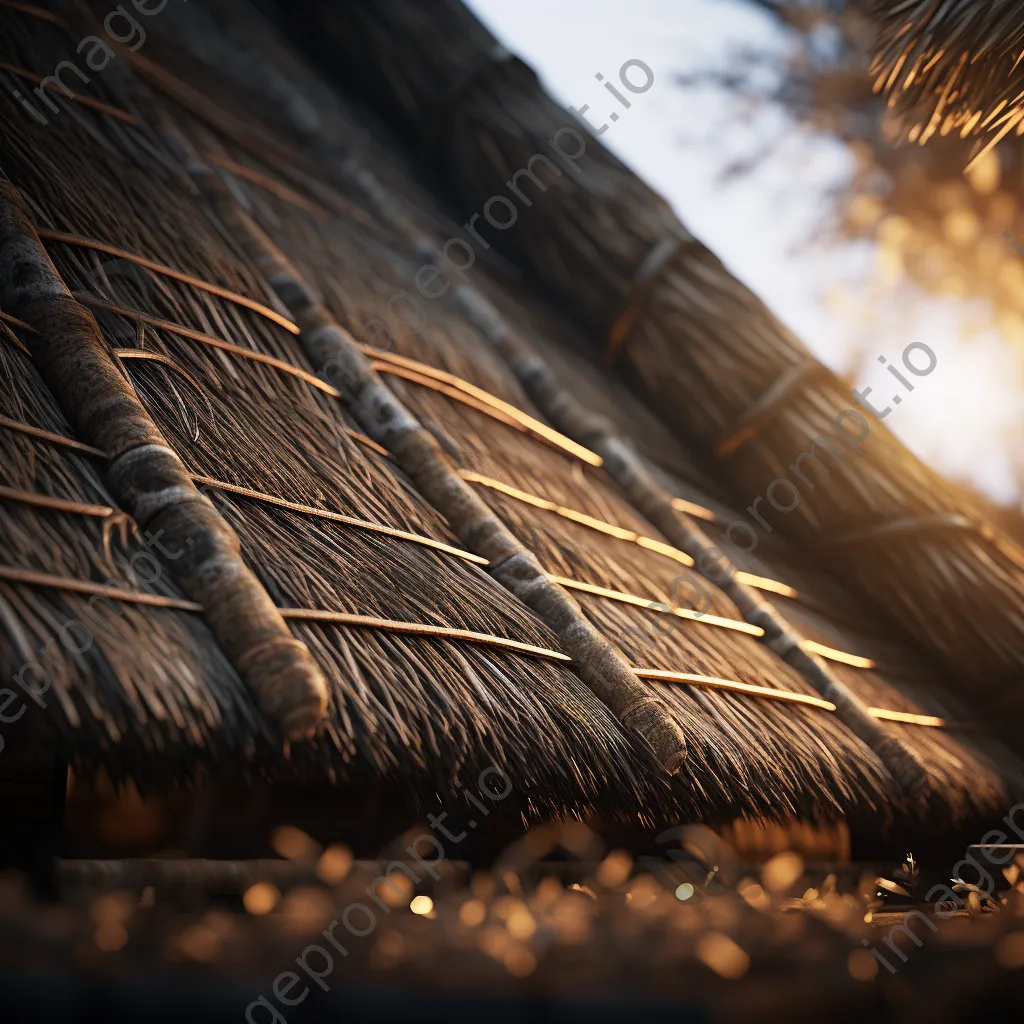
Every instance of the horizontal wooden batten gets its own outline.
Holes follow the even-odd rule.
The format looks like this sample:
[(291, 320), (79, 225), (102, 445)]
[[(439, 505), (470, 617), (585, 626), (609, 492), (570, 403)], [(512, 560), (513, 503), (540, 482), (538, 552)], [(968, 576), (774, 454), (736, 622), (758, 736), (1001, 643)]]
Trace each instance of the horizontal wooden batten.
[[(435, 539), (323, 509), (289, 501), (263, 492), (232, 484), (199, 474), (188, 474), (194, 483), (236, 495), (256, 500), (302, 514), (337, 522), (365, 531), (379, 534), (423, 546), (477, 565), (487, 565), (486, 560), (472, 553)], [(0, 485), (0, 499), (49, 510), (102, 518), (125, 516), (123, 512), (113, 507), (84, 503)]]
[[(422, 545), (482, 566), (489, 564), (482, 557), (433, 539), (327, 510), (292, 502), (260, 491), (197, 474), (190, 474), (192, 482), (268, 503), (302, 514), (315, 516)], [(669, 614), (707, 626), (728, 629), (755, 637), (764, 636), (761, 628), (746, 622), (673, 606), (651, 599), (563, 577), (553, 576), (556, 581), (567, 588), (640, 608)], [(804, 648), (830, 660), (863, 669), (872, 669), (876, 666), (872, 659), (852, 654), (812, 641), (803, 641)], [(0, 417), (0, 427), (8, 427), (57, 445), (78, 445), (72, 439), (15, 423)], [(30, 504), (42, 505), (50, 500), (47, 496), (8, 488), (0, 491), (0, 498)], [(101, 506), (88, 506), (107, 515), (116, 514), (118, 510)], [(104, 457), (98, 450), (88, 450), (87, 454)]]
[(0, 486), (0, 500), (7, 500), (49, 510), (100, 518), (107, 518), (125, 514), (111, 507), (75, 501), (40, 493), (26, 491), (5, 486)]
[(593, 467), (600, 467), (603, 461), (600, 456), (513, 405), (454, 375), (414, 360), (379, 350), (367, 345), (359, 345), (361, 351), (370, 358), (375, 369), (403, 377), (408, 380), (430, 387), (428, 381), (443, 386), (433, 388), (459, 400), (473, 399), (475, 409), (481, 405), (507, 423), (529, 433)]
[(136, 264), (155, 273), (171, 278), (226, 300), (257, 313), (293, 334), (298, 334), (298, 327), (289, 319), (264, 304), (223, 287), (170, 267), (148, 258), (101, 241), (38, 226), (37, 233), (43, 240), (101, 252)]
[(764, 636), (761, 628), (742, 621), (729, 619), (659, 602), (653, 599), (644, 598), (615, 590), (562, 577), (553, 577), (560, 583), (568, 588), (611, 600), (665, 613), (678, 617), (740, 632), (755, 637)]
[(126, 123), (133, 124), (137, 123), (135, 117), (128, 112), (121, 109), (78, 93), (71, 93), (58, 81), (48, 81), (31, 71), (5, 62), (0, 62), (0, 70), (5, 71), (9, 74), (55, 93), (60, 97), (73, 101)]
[[(570, 658), (563, 653), (512, 639), (458, 628), (403, 621), (323, 609), (285, 608), (277, 609), (284, 620), (326, 623), (436, 639), (458, 640), (501, 648), (551, 661), (570, 662)], [(101, 597), (122, 602), (193, 613), (202, 613), (205, 609), (196, 602), (44, 573), (13, 566), (0, 565), (0, 580)]]
[[(553, 513), (584, 526), (622, 541), (630, 542), (674, 560), (687, 567), (694, 567), (694, 559), (682, 550), (664, 542), (639, 534), (632, 530), (614, 525), (476, 472), (464, 470), (459, 472), (466, 481), (491, 489), (522, 502)], [(738, 571), (737, 578), (751, 586), (791, 598), (799, 597), (798, 591), (788, 585), (760, 576)]]
[[(293, 621), (320, 622), (433, 639), (460, 641), (498, 648), (551, 661), (572, 662), (571, 658), (563, 653), (503, 637), (456, 628), (393, 620), (321, 609), (280, 608), (283, 619)], [(42, 573), (0, 564), (0, 580), (102, 597), (123, 602), (200, 614), (203, 608), (194, 602)], [(694, 674), (639, 667), (633, 667), (637, 678), (652, 682), (684, 684), (810, 707), (834, 713), (837, 706), (822, 698), (776, 688)], [(873, 718), (927, 728), (953, 729), (962, 727), (939, 717), (872, 707), (867, 710)]]
[(199, 475), (192, 474), (193, 482), (210, 486), (219, 490), (268, 503), (292, 511), (321, 518), (428, 547), (478, 565), (488, 565), (487, 560), (477, 555), (435, 539), (319, 508), (292, 502), (266, 493)]
[(219, 349), (249, 360), (263, 363), (299, 379), (333, 397), (339, 397), (341, 392), (312, 373), (279, 358), (237, 345), (215, 337), (136, 310), (116, 305), (81, 292), (74, 292), (76, 300), (93, 309), (98, 309), (118, 314), (155, 328), (165, 330), (176, 335)]

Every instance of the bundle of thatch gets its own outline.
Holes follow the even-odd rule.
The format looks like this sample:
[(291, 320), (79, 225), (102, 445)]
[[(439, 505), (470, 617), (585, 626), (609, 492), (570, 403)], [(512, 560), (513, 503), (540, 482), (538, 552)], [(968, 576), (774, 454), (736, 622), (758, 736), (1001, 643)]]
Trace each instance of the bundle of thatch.
[(983, 135), (993, 145), (1012, 131), (1024, 135), (1024, 75), (1019, 64), (1024, 53), (1024, 11), (1015, 0), (984, 2), (977, 0), (873, 0), (870, 13), (880, 29), (873, 69), (876, 90), (885, 94), (910, 140), (924, 143), (935, 134)]
[[(950, 673), (950, 686), (991, 710), (1016, 699), (1024, 637), (1024, 552), (992, 527), (964, 498), (905, 449), (876, 417), (678, 222), (664, 202), (547, 96), (530, 70), (503, 52), (483, 26), (456, 0), (416, 4), (393, 0), (337, 6), (302, 3), (304, 43), (376, 100), (439, 171), (462, 216), (492, 245), (518, 260), (575, 310), (591, 332), (592, 353), (618, 365), (657, 412), (724, 474), (747, 511), (719, 542), (729, 556), (780, 530), (815, 552), (816, 559), (902, 627)], [(918, 345), (890, 356), (895, 397), (870, 401), (882, 415), (934, 368), (935, 355)], [(632, 60), (615, 86), (629, 101), (639, 102), (652, 77)], [(515, 219), (503, 209), (515, 189), (526, 196)]]
[[(930, 808), (961, 818), (1000, 806), (1018, 770), (993, 742), (958, 730), (971, 710), (938, 694), (936, 677), (904, 643), (782, 545), (710, 587), (690, 571), (704, 535), (675, 514), (666, 487), (687, 490), (676, 478), (655, 475), (631, 451), (632, 444), (716, 491), (657, 418), (585, 357), (587, 342), (548, 311), (531, 290), (482, 274), (469, 291), (450, 285), (415, 312), (421, 249), (451, 232), (446, 217), (381, 127), (347, 105), (281, 46), (246, 4), (220, 1), (168, 8), (150, 24), (145, 52), (126, 53), (69, 97), (45, 88), (24, 107), (26, 85), (56, 67), (91, 24), (76, 3), (55, 16), (9, 4), (0, 27), (5, 135), (0, 305), (10, 332), (0, 347), (7, 368), (2, 413), (5, 537), (0, 578), (4, 671), (12, 675), (55, 635), (39, 727), (62, 735), (85, 771), (101, 765), (149, 784), (187, 775), (203, 763), (236, 772), (324, 779), (369, 773), (414, 795), (453, 789), (461, 772), (501, 769), (526, 814), (809, 818)], [(80, 655), (62, 641), (70, 621), (93, 622), (89, 650)], [(733, 518), (721, 494), (689, 508), (707, 522)], [(326, 695), (326, 717), (311, 740), (302, 739)], [(208, 554), (195, 569), (183, 546)], [(224, 604), (212, 587), (235, 586)]]
[[(179, 454), (193, 480), (213, 499), (228, 550), (239, 543), (269, 602), (284, 609), (300, 654), (311, 652), (331, 694), (326, 721), (315, 743), (294, 746), (292, 762), (320, 777), (340, 773), (351, 760), (416, 792), (449, 785), (455, 771), (493, 764), (523, 779), (537, 808), (592, 807), (610, 774), (621, 780), (611, 798), (658, 802), (658, 782), (644, 783), (643, 760), (588, 688), (566, 668), (552, 633), (478, 569), (481, 560), (458, 547), (442, 520), (347, 421), (333, 389), (306, 369), (289, 320), (261, 276), (202, 207), (183, 170), (134, 116), (57, 97), (47, 125), (22, 111), (7, 88), (3, 166), (67, 287), (82, 301), (75, 313), (89, 330), (82, 306), (99, 318), (108, 347), (161, 431), (156, 443)], [(43, 690), (42, 673), (53, 681), (39, 698), (41, 727), (63, 733), (78, 760), (150, 783), (172, 781), (204, 764), (226, 770), (289, 772), (280, 747), (289, 732), (271, 707), (241, 686), (247, 667), (268, 665), (267, 649), (243, 635), (253, 607), (200, 600), (201, 585), (240, 574), (229, 566), (187, 590), (177, 554), (206, 544), (198, 537), (173, 538), (134, 504), (134, 522), (121, 509), (134, 495), (110, 473), (106, 431), (119, 409), (108, 401), (90, 420), (90, 392), (54, 394), (26, 356), (52, 381), (62, 355), (35, 346), (50, 333), (37, 305), (26, 301), (4, 346), (4, 624), (13, 643), (4, 645), (5, 674)], [(3, 54), (8, 67), (52, 69), (82, 32), (18, 11), (4, 11)], [(4, 313), (16, 297), (5, 274)], [(69, 415), (87, 440), (70, 440)], [(285, 670), (285, 685), (295, 687), (296, 672)], [(210, 617), (225, 611), (222, 629)]]

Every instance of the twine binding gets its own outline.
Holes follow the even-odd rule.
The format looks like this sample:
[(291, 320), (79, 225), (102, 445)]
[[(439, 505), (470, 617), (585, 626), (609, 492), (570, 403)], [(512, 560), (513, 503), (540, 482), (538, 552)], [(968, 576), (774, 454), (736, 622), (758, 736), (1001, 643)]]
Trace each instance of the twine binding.
[(677, 232), (665, 237), (654, 246), (641, 263), (636, 272), (623, 309), (610, 329), (605, 352), (605, 364), (610, 367), (614, 365), (637, 320), (641, 314), (662, 272), (684, 242), (684, 238)]
[(714, 448), (716, 458), (724, 459), (753, 439), (767, 427), (789, 396), (800, 387), (812, 380), (830, 374), (827, 368), (816, 361), (808, 360), (790, 366), (773, 382), (739, 419), (734, 426)]

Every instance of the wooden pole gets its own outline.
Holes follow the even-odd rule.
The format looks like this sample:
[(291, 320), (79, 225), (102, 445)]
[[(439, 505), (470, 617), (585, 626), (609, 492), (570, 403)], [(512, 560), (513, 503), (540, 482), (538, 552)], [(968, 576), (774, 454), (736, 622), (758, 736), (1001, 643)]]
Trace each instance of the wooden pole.
[(254, 694), (259, 707), (289, 740), (311, 736), (327, 712), (327, 683), (304, 643), (293, 637), (266, 590), (242, 560), (238, 536), (197, 489), (178, 455), (172, 450), (114, 360), (91, 313), (72, 297), (39, 239), (19, 191), (4, 178), (0, 182), (0, 307), (33, 327), (28, 342), (34, 362), (56, 400), (82, 440), (108, 454), (106, 480), (121, 507), (136, 520), (145, 539), (159, 551), (162, 563), (190, 598), (200, 604), (213, 635)]

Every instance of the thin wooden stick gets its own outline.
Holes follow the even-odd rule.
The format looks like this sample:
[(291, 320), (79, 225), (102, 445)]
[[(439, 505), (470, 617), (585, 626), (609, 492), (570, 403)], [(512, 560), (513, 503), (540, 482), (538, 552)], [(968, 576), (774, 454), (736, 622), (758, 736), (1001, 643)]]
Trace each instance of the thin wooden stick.
[(367, 345), (360, 345), (361, 351), (372, 360), (374, 369), (399, 376), (425, 386), (432, 386), (429, 382), (447, 386), (433, 388), (461, 401), (472, 400), (469, 404), (476, 408), (485, 407), (492, 415), (496, 413), (501, 420), (538, 438), (592, 466), (601, 466), (601, 460), (599, 456), (509, 403), (497, 398), (486, 391), (454, 375), (419, 362), (393, 353), (383, 352)]
[[(563, 653), (512, 639), (458, 628), (388, 619), (323, 609), (281, 608), (282, 617), (291, 620), (321, 622), (407, 635), (461, 641), (503, 649), (551, 661), (567, 662), (572, 660)], [(103, 584), (4, 565), (0, 565), (0, 580), (102, 597), (123, 602), (196, 613), (204, 610), (196, 603)], [(837, 707), (827, 700), (777, 688), (683, 672), (637, 667), (633, 670), (639, 679), (667, 683), (677, 683), (727, 691), (788, 703), (801, 704), (834, 713)], [(948, 728), (950, 723), (939, 717), (872, 707), (867, 709), (869, 715), (875, 718), (929, 728)]]
[(251, 219), (164, 112), (151, 105), (147, 115), (222, 222), (293, 316), (310, 362), (334, 380), (353, 415), (370, 437), (388, 450), (428, 503), (444, 516), (467, 549), (488, 560), (490, 573), (552, 627), (583, 679), (625, 727), (646, 740), (660, 764), (670, 773), (679, 772), (685, 760), (686, 742), (680, 726), (668, 714), (663, 704), (638, 680), (625, 656), (587, 621), (577, 603), (545, 573), (535, 555), (519, 541), (459, 475), (435, 439), (391, 393), (351, 335), (334, 318), (281, 251)]
[(924, 803), (932, 792), (926, 771), (911, 747), (879, 725), (861, 701), (833, 673), (790, 624), (750, 586), (738, 578), (738, 570), (707, 537), (698, 525), (674, 509), (672, 496), (654, 477), (629, 444), (617, 434), (609, 420), (585, 408), (561, 382), (537, 352), (511, 328), (497, 309), (476, 288), (458, 283), (454, 289), (456, 300), (467, 317), (503, 357), (537, 408), (559, 429), (602, 456), (604, 468), (619, 485), (634, 508), (691, 558), (698, 571), (734, 601), (745, 621), (760, 630), (759, 640), (781, 659), (799, 672), (823, 698), (835, 706), (839, 719), (878, 755), (902, 790), (916, 800)]
[[(666, 543), (604, 521), (474, 471), (461, 470), (460, 474), (464, 480), (495, 491), (522, 502), (555, 514), (606, 535), (654, 551), (688, 567), (693, 567), (694, 561), (690, 555)], [(737, 578), (751, 586), (792, 598), (799, 596), (795, 588), (781, 582), (737, 570)], [(673, 508), (677, 507), (673, 498)]]
[(337, 389), (310, 373), (286, 361), (224, 340), (142, 312), (117, 305), (81, 292), (75, 292), (74, 296), (82, 305), (115, 313), (156, 328), (168, 331), (182, 337), (229, 352), (242, 358), (263, 363), (302, 380), (332, 397), (338, 397)]
[(297, 333), (297, 327), (292, 321), (258, 301), (192, 275), (102, 241), (46, 228), (37, 228), (37, 236), (45, 240), (101, 252), (133, 263), (160, 275), (179, 281), (257, 313), (292, 333)]

